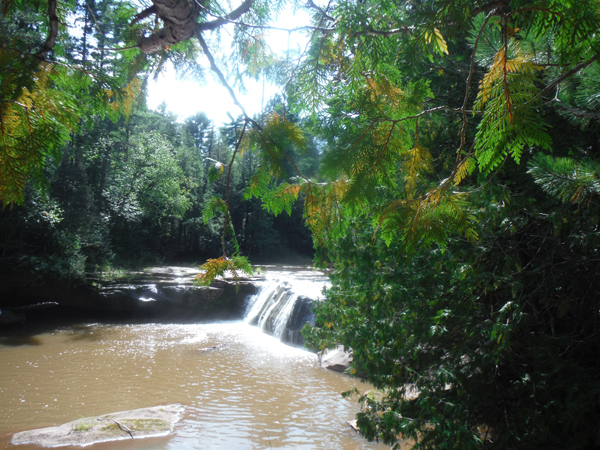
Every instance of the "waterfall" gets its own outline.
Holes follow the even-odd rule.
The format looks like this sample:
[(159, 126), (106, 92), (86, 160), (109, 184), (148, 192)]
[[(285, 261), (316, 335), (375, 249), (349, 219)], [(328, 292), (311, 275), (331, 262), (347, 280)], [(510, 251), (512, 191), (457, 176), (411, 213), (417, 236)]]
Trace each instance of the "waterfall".
[(322, 296), (322, 289), (327, 283), (326, 278), (323, 273), (317, 272), (301, 271), (297, 272), (276, 272), (266, 276), (258, 293), (248, 299), (244, 322), (257, 326), (266, 333), (270, 334), (284, 342), (302, 345), (304, 341), (300, 331), (306, 323), (314, 323), (314, 314), (312, 310), (312, 304)]

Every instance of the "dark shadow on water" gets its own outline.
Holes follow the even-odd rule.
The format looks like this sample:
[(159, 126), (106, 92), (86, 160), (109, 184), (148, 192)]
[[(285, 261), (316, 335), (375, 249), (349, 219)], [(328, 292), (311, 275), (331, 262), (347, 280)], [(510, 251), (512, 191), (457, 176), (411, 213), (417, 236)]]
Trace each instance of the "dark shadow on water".
[(68, 331), (70, 339), (77, 341), (92, 341), (102, 339), (102, 328), (89, 326), (93, 324), (114, 325), (133, 325), (155, 323), (177, 323), (182, 324), (205, 323), (223, 320), (238, 320), (242, 317), (228, 317), (220, 319), (211, 319), (203, 317), (199, 314), (188, 313), (158, 314), (148, 313), (143, 310), (122, 312), (108, 311), (103, 311), (57, 306), (27, 313), (25, 323), (9, 327), (0, 328), (0, 345), (13, 347), (26, 346), (36, 346), (42, 344), (39, 335)]
[(41, 340), (35, 336), (14, 334), (15, 335), (4, 336), (0, 336), (0, 345), (8, 346), (12, 347), (29, 346), (38, 346), (42, 344)]
[(69, 326), (70, 334), (70, 339), (74, 341), (96, 341), (102, 339), (103, 334), (99, 328), (95, 327), (89, 327), (88, 324), (76, 324)]
[(88, 325), (94, 323), (120, 324), (125, 323), (132, 323), (133, 319), (129, 314), (120, 314), (92, 311), (63, 307), (55, 307), (37, 311), (33, 311), (27, 314), (25, 323), (7, 328), (0, 329), (0, 345), (16, 347), (23, 346), (41, 345), (41, 341), (37, 336), (44, 334), (50, 334), (67, 328), (73, 331), (73, 339), (78, 340), (88, 339), (93, 340), (101, 338), (97, 333), (91, 334), (91, 330)]

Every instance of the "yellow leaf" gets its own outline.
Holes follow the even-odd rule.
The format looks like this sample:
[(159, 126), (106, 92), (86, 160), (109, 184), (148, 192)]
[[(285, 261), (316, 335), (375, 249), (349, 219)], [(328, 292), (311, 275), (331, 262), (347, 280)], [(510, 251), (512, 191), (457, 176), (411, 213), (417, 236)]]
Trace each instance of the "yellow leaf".
[(471, 173), (474, 169), (476, 165), (474, 158), (469, 157), (471, 158), (467, 158), (460, 163), (457, 169), (457, 172), (454, 179), (454, 185), (458, 186), (465, 177)]
[(436, 28), (434, 30), (437, 37), (436, 44), (441, 53), (448, 54), (448, 49), (447, 44), (442, 35), (440, 31)]
[(406, 152), (406, 156), (405, 161), (402, 167), (406, 184), (406, 189), (408, 198), (412, 198), (414, 195), (418, 181), (418, 177), (423, 173), (432, 172), (432, 165), (431, 167), (432, 158), (431, 154), (426, 148), (416, 145), (413, 149)]

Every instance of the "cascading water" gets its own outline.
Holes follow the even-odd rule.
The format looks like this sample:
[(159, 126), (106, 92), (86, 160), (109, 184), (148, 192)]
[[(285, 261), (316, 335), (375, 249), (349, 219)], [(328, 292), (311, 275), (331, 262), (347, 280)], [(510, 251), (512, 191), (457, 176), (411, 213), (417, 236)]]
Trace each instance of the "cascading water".
[(263, 331), (274, 336), (282, 341), (300, 345), (304, 342), (301, 332), (302, 327), (307, 323), (314, 323), (314, 314), (311, 306), (322, 297), (322, 291), (328, 282), (326, 276), (321, 272), (302, 270), (290, 270), (282, 271), (278, 270), (267, 274), (258, 293), (248, 299), (244, 322), (257, 326)]

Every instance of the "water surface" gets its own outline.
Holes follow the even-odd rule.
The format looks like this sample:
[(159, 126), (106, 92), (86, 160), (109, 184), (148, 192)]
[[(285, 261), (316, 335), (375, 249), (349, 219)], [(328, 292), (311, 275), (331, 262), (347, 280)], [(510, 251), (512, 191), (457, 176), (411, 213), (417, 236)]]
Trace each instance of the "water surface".
[[(174, 435), (168, 438), (100, 444), (93, 448), (208, 449), (382, 449), (387, 447), (367, 442), (349, 428), (346, 421), (354, 418), (358, 406), (355, 399), (342, 399), (340, 393), (356, 386), (362, 391), (371, 388), (357, 380), (319, 367), (315, 355), (302, 349), (285, 345), (242, 321), (206, 324), (109, 324), (95, 323), (60, 326), (38, 334), (0, 337), (0, 448), (26, 449), (26, 446), (12, 447), (8, 442), (13, 433), (22, 430), (56, 425), (84, 417), (169, 403), (180, 403), (186, 406), (186, 414), (176, 426)], [(215, 350), (201, 351), (211, 346), (218, 346)]]

